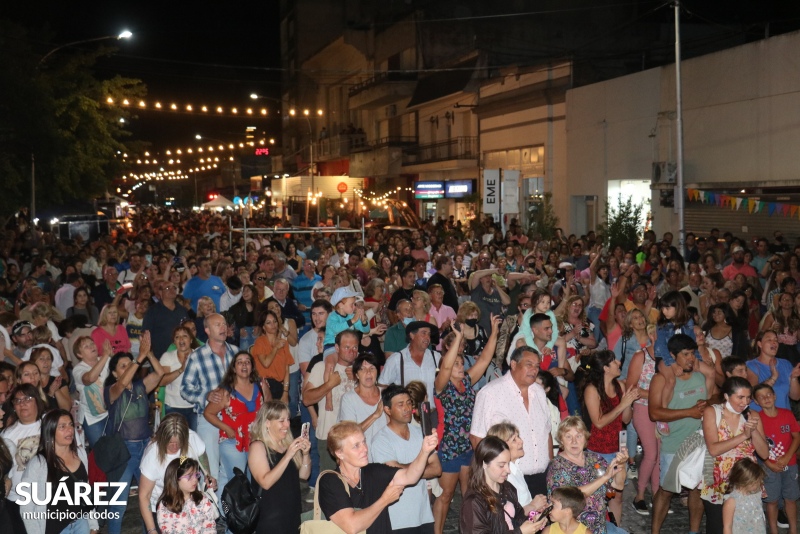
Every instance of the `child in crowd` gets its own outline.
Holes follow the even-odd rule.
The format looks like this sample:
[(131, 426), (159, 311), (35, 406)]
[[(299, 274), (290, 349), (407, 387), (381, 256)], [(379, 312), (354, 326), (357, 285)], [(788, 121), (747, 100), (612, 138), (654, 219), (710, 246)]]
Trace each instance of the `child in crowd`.
[(335, 340), (337, 335), (341, 332), (348, 329), (361, 331), (366, 334), (370, 332), (368, 321), (363, 307), (356, 308), (356, 297), (360, 295), (348, 287), (341, 287), (336, 290), (331, 299), (331, 304), (336, 312), (329, 314), (326, 324), (326, 332), (324, 348), (326, 356), (334, 352)]
[(726, 379), (735, 376), (747, 379), (747, 368), (746, 361), (736, 356), (730, 356), (722, 359), (722, 368), (725, 375)]
[(800, 426), (790, 410), (775, 407), (775, 392), (771, 386), (761, 383), (754, 387), (754, 399), (761, 408), (761, 418), (767, 440), (770, 446), (769, 458), (763, 463), (767, 469), (764, 484), (767, 496), (765, 500), (767, 519), (771, 534), (777, 534), (778, 502), (783, 498), (785, 511), (789, 521), (790, 534), (797, 534), (797, 513), (796, 502), (800, 495), (800, 488), (797, 483), (798, 473), (796, 453), (800, 444)]
[[(335, 349), (335, 341), (338, 334), (345, 330), (356, 330), (366, 334), (370, 332), (369, 324), (363, 306), (356, 308), (356, 297), (361, 296), (349, 287), (339, 287), (332, 295), (331, 304), (334, 308), (334, 313), (329, 314), (326, 323), (325, 331), (324, 354), (327, 365), (323, 380), (327, 381), (336, 362)], [(332, 397), (330, 391), (326, 396), (325, 409), (329, 411), (333, 410)]]
[(196, 460), (182, 456), (171, 461), (166, 470), (164, 481), (164, 489), (157, 506), (157, 521), (161, 534), (183, 534), (189, 532), (195, 534), (216, 534), (216, 518), (219, 514), (211, 501), (197, 488), (200, 477), (199, 464)]
[(723, 505), (723, 534), (752, 534), (758, 532), (766, 532), (766, 528), (761, 500), (762, 486), (766, 475), (763, 468), (749, 458), (745, 458), (738, 461), (730, 471), (729, 480), (730, 493), (725, 496), (725, 501)]
[(585, 498), (581, 490), (576, 487), (565, 486), (554, 489), (550, 498), (553, 507), (549, 515), (552, 522), (549, 526), (544, 529), (543, 534), (585, 534), (587, 531), (587, 526), (579, 522), (577, 518), (583, 511), (585, 507)]

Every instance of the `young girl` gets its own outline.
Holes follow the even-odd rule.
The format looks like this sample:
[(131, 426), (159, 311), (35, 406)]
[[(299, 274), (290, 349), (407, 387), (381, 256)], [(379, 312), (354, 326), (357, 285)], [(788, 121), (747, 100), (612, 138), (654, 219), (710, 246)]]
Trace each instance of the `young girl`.
[(723, 523), (723, 534), (749, 534), (757, 532), (766, 532), (766, 526), (761, 499), (763, 482), (766, 475), (763, 469), (755, 462), (746, 458), (737, 462), (731, 470), (729, 478), (730, 492), (725, 498), (722, 511)]
[(166, 470), (164, 482), (164, 488), (158, 503), (157, 512), (157, 519), (159, 528), (162, 534), (216, 534), (216, 520), (218, 513), (215, 507), (208, 498), (197, 488), (200, 476), (199, 464), (196, 460), (182, 456), (171, 461)]

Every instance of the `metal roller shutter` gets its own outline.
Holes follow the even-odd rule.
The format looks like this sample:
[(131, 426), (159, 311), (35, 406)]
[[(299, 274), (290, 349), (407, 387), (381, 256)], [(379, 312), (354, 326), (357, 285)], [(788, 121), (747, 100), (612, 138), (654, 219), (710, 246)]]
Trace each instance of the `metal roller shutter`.
[(712, 228), (718, 228), (721, 233), (729, 231), (735, 236), (750, 241), (762, 236), (772, 239), (774, 230), (782, 230), (787, 242), (792, 244), (800, 235), (800, 219), (796, 214), (794, 218), (778, 215), (774, 215), (770, 217), (766, 210), (752, 215), (744, 209), (737, 210), (686, 200), (684, 216), (686, 231), (694, 233), (698, 236), (707, 236)]

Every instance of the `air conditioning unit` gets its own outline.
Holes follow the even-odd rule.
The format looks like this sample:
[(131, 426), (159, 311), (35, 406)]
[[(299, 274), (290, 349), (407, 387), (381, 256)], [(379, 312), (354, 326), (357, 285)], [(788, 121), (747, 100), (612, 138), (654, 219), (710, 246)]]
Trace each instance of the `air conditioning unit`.
[(385, 109), (385, 114), (386, 118), (391, 118), (396, 116), (397, 114), (397, 108), (396, 104), (388, 105)]
[(651, 180), (654, 183), (675, 183), (677, 176), (677, 167), (675, 163), (671, 162), (653, 162)]

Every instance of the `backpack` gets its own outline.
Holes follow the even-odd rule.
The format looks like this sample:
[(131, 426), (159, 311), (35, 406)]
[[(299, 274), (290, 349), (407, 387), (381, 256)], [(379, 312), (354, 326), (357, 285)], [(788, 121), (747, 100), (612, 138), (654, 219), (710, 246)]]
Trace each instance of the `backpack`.
[(228, 530), (235, 534), (253, 534), (257, 526), (260, 514), (259, 505), (262, 491), (260, 487), (258, 493), (254, 492), (251, 483), (246, 476), (238, 467), (233, 467), (234, 476), (225, 486), (222, 493), (222, 510), (225, 516)]

